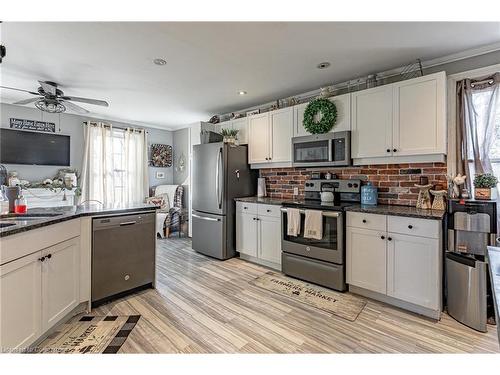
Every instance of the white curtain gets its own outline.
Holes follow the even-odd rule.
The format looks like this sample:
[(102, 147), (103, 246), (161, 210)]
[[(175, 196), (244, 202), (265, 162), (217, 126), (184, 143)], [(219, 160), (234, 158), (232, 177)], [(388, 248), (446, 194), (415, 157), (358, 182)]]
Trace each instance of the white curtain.
[(85, 137), (84, 156), (82, 172), (82, 192), (81, 201), (97, 201), (105, 205), (129, 205), (143, 202), (148, 195), (148, 166), (146, 133), (143, 129), (137, 130), (128, 128), (124, 130), (112, 128), (112, 125), (99, 122), (86, 122), (85, 126)]

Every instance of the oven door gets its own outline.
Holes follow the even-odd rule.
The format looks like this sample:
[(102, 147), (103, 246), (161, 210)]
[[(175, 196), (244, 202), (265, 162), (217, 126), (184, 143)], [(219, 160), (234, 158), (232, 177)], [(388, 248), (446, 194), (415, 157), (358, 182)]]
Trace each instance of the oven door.
[(338, 264), (344, 264), (344, 233), (343, 212), (323, 211), (323, 236), (320, 240), (304, 238), (304, 230), (305, 214), (301, 209), (301, 229), (300, 234), (296, 237), (287, 235), (287, 225), (288, 225), (286, 208), (282, 208), (282, 251), (288, 253), (294, 254)]

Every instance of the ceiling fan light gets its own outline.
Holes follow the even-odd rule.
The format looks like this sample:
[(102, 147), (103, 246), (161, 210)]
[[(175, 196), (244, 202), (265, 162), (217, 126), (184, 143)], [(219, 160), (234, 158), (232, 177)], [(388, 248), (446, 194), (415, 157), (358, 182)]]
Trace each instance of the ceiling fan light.
[(44, 99), (40, 99), (35, 102), (36, 109), (37, 108), (42, 111), (50, 113), (61, 113), (66, 111), (66, 108), (62, 103), (58, 102), (54, 102), (50, 101), (50, 102)]

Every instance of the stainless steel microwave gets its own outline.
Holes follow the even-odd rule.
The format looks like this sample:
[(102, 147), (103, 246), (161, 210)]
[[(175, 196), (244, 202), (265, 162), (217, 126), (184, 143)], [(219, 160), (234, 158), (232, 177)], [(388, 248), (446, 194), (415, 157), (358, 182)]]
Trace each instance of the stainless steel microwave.
[(329, 166), (333, 167), (350, 166), (352, 162), (351, 158), (350, 135), (351, 131), (343, 131), (339, 132), (333, 132), (322, 134), (296, 137), (292, 138), (292, 144), (293, 166), (302, 167), (318, 167)]

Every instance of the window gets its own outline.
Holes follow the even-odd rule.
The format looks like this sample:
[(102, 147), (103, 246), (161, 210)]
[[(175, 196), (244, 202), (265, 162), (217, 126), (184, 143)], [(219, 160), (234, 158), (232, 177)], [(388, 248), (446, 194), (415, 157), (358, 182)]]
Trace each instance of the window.
[(113, 193), (116, 201), (123, 202), (125, 196), (124, 192), (126, 185), (126, 177), (124, 148), (124, 131), (119, 129), (113, 129), (112, 134), (112, 140), (113, 144), (112, 153)]
[(494, 133), (495, 138), (489, 152), (489, 157), (491, 162), (494, 175), (500, 180), (500, 97), (497, 102), (497, 106)]

